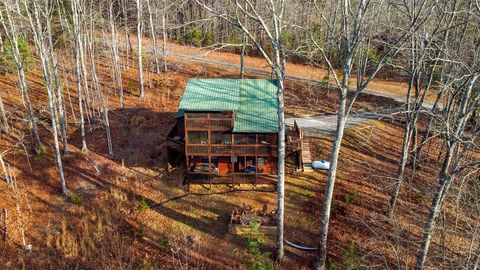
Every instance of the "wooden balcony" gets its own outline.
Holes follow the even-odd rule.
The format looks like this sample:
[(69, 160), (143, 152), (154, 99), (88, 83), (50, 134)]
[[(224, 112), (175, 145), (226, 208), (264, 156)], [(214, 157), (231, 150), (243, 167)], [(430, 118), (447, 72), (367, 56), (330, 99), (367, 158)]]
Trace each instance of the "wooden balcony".
[(195, 118), (191, 119), (185, 119), (185, 126), (186, 130), (204, 130), (225, 131), (230, 130), (232, 127), (232, 120), (228, 118), (224, 119), (206, 119), (202, 118), (200, 119)]
[(278, 154), (278, 145), (265, 145), (261, 144), (255, 145), (232, 145), (214, 144), (210, 145), (206, 144), (190, 144), (186, 146), (187, 155), (200, 155), (205, 156), (209, 155), (220, 156), (271, 156), (276, 157)]

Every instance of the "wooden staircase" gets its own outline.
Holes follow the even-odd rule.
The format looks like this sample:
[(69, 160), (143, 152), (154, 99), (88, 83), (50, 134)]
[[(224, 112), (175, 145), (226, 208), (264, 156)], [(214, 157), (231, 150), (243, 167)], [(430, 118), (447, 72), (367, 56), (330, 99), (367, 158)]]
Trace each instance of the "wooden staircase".
[(309, 144), (307, 141), (303, 141), (302, 144), (301, 156), (301, 160), (302, 168), (304, 172), (308, 172), (313, 171), (312, 166), (312, 161)]
[(294, 126), (287, 130), (287, 138), (286, 153), (287, 155), (291, 154), (295, 152), (298, 153), (298, 164), (299, 166), (297, 170), (306, 172), (313, 171), (312, 164), (312, 160), (310, 150), (309, 142), (306, 140), (304, 138), (303, 128), (301, 127), (294, 121)]

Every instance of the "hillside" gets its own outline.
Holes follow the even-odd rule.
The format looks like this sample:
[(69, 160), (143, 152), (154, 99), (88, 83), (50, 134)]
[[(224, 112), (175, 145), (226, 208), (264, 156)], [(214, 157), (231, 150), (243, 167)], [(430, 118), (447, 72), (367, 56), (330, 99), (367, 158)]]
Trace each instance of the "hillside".
[[(237, 74), (211, 66), (183, 62), (173, 65), (170, 72), (150, 75), (151, 81), (144, 102), (135, 95), (138, 82), (134, 66), (121, 72), (126, 93), (125, 108), (120, 108), (117, 95), (109, 95), (110, 119), (114, 156), (108, 155), (104, 131), (93, 121), (87, 136), (88, 152), (80, 152), (80, 134), (72, 114), (68, 114), (68, 137), (70, 153), (64, 160), (69, 196), (63, 196), (55, 169), (48, 115), (44, 110), (47, 99), (37, 67), (28, 74), (32, 102), (41, 121), (40, 130), (47, 146), (46, 154), (33, 153), (25, 119), (26, 112), (17, 94), (16, 75), (0, 76), (1, 93), (13, 131), (1, 134), (0, 149), (5, 162), (11, 166), (19, 188), (19, 200), (5, 182), (0, 182), (0, 200), (3, 208), (8, 209), (8, 241), (0, 259), (0, 265), (7, 269), (56, 269), (60, 268), (109, 269), (177, 269), (188, 260), (190, 269), (246, 269), (243, 259), (247, 256), (244, 237), (227, 234), (227, 227), (230, 211), (245, 203), (260, 209), (265, 203), (270, 209), (276, 208), (276, 195), (269, 186), (191, 186), (192, 195), (170, 201), (166, 200), (186, 193), (177, 169), (168, 166), (164, 139), (170, 128), (187, 80), (191, 77), (233, 77)], [(397, 215), (393, 220), (386, 217), (388, 194), (399, 158), (402, 129), (401, 117), (365, 123), (348, 130), (341, 153), (330, 232), (328, 257), (330, 266), (348, 267), (351, 262), (379, 269), (403, 267), (412, 268), (417, 248), (438, 168), (435, 139), (430, 144), (429, 161), (418, 170), (407, 170), (414, 176), (402, 193)], [(315, 246), (317, 241), (322, 197), (326, 176), (325, 172), (298, 173), (288, 170), (286, 187), (286, 240), (306, 246)], [(320, 89), (312, 92), (309, 86), (294, 82), (286, 82), (286, 115), (330, 114), (335, 111), (335, 91)], [(458, 224), (457, 230), (445, 234), (436, 233), (432, 245), (433, 254), (441, 254), (451, 260), (460, 260), (469, 249), (469, 239), (465, 232), (470, 221), (454, 205), (447, 203), (444, 222)], [(277, 269), (308, 269), (315, 254), (287, 247), (286, 260)], [(391, 100), (366, 95), (360, 98), (354, 109), (358, 111), (388, 109), (399, 105)], [(313, 158), (328, 159), (331, 138), (310, 138)], [(77, 111), (75, 85), (73, 80), (64, 82), (73, 103), (66, 102), (66, 112)], [(104, 89), (111, 87), (110, 70), (107, 65), (100, 65), (98, 69)], [(31, 252), (22, 251), (21, 244), (22, 229)], [(267, 236), (268, 252), (273, 252), (274, 239)], [(432, 267), (444, 262), (440, 256), (429, 262)], [(15, 202), (19, 202), (21, 216), (17, 213)]]

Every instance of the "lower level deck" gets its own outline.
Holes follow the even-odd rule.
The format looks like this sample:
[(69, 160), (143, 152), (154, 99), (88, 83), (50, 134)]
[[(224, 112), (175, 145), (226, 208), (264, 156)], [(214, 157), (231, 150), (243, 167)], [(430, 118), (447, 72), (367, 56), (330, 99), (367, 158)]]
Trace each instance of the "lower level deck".
[(271, 184), (275, 185), (277, 182), (278, 175), (274, 174), (266, 173), (237, 173), (215, 174), (191, 172), (188, 172), (186, 180), (188, 184), (230, 184), (234, 185), (239, 184)]

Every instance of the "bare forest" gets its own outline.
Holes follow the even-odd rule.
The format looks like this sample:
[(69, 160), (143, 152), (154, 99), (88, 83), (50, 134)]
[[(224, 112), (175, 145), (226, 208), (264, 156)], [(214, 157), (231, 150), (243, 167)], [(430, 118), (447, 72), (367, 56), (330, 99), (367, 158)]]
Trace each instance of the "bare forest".
[[(0, 269), (350, 269), (479, 269), (480, 257), (480, 1), (476, 0), (168, 0), (0, 0)], [(171, 135), (184, 117), (181, 107), (188, 82), (192, 79), (267, 79), (275, 82), (276, 123), (274, 183), (192, 184), (187, 181), (189, 155), (171, 153)], [(235, 217), (255, 213), (262, 218), (251, 219), (237, 235), (229, 230)], [(304, 159), (329, 163), (327, 170), (311, 169)], [(298, 130), (301, 152), (292, 151), (292, 130)], [(262, 222), (271, 215), (274, 225), (269, 233)], [(260, 172), (258, 156), (251, 167), (256, 178)], [(221, 166), (207, 158), (208, 176), (212, 177), (212, 167)], [(257, 134), (255, 144), (267, 143)], [(229, 162), (237, 162), (237, 156), (228, 157)], [(260, 99), (262, 88), (254, 96)]]

